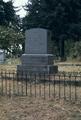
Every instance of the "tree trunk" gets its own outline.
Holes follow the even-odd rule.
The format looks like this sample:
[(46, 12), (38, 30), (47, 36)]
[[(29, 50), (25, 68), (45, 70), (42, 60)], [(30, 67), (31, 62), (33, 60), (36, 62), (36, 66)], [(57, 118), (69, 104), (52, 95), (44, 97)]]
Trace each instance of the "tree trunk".
[(61, 61), (65, 61), (66, 60), (65, 55), (64, 43), (64, 39), (61, 39), (60, 42), (60, 53)]

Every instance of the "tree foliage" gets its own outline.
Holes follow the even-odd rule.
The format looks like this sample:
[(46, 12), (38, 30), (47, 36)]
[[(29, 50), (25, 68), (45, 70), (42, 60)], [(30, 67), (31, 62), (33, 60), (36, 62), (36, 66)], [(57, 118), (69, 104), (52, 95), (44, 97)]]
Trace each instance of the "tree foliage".
[(56, 40), (58, 45), (60, 49), (60, 53), (61, 57), (64, 57), (64, 41), (68, 39), (72, 39), (76, 41), (79, 40), (80, 40), (81, 32), (81, 0), (29, 0), (29, 2), (25, 7), (26, 10), (28, 14), (26, 16), (23, 20), (23, 25), (25, 30), (26, 29), (34, 27), (41, 27), (46, 28), (51, 30), (54, 36), (54, 40)]
[(20, 32), (16, 32), (13, 28), (6, 27), (4, 26), (0, 26), (0, 48), (5, 50), (6, 51), (13, 54), (14, 55), (20, 54), (19, 53), (21, 49), (21, 47), (24, 41), (24, 38), (22, 32), (18, 31)]
[(19, 16), (16, 15), (16, 11), (14, 9), (12, 0), (8, 1), (10, 2), (5, 2), (2, 0), (0, 2), (0, 48), (3, 49), (8, 53), (12, 53), (14, 55), (20, 54), (19, 53), (21, 50), (22, 45), (24, 42), (24, 37), (21, 29), (21, 25)]
[(0, 0), (0, 25), (4, 25), (5, 23), (5, 15), (4, 8), (4, 4), (3, 0)]
[(16, 15), (16, 11), (14, 6), (13, 5), (13, 4), (12, 0), (8, 1), (9, 2), (5, 2), (2, 0), (0, 2), (0, 25), (7, 25), (7, 26), (11, 25), (15, 25), (15, 27), (17, 23), (18, 24), (19, 17)]

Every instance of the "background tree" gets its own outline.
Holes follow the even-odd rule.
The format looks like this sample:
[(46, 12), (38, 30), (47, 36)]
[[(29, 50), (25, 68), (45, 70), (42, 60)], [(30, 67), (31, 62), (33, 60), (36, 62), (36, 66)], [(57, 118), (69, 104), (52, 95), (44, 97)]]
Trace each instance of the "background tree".
[(21, 31), (17, 32), (12, 28), (6, 27), (4, 26), (0, 26), (0, 48), (5, 50), (6, 52), (7, 53), (12, 54), (10, 55), (14, 56), (12, 55), (17, 56), (21, 55), (22, 51), (22, 45), (24, 41), (24, 39), (23, 35)]
[(5, 23), (5, 13), (4, 8), (4, 4), (3, 0), (0, 0), (0, 25), (4, 25)]
[(8, 23), (14, 23), (15, 21), (15, 12), (12, 1), (10, 1), (5, 3), (4, 2), (4, 6), (5, 18), (8, 25), (10, 24)]
[(81, 0), (59, 0), (61, 1), (57, 0), (29, 0), (28, 4), (26, 6), (27, 15), (26, 16), (23, 20), (23, 23), (24, 29), (28, 29), (34, 27), (41, 27), (46, 28), (51, 30), (53, 34), (53, 40), (57, 42), (56, 43), (58, 46), (61, 58), (64, 59), (65, 55), (64, 50), (64, 44), (65, 40), (70, 39), (75, 40), (73, 41), (77, 41), (80, 40), (81, 32)]
[(14, 6), (13, 8), (13, 4), (12, 0), (8, 2), (3, 2), (3, 0), (1, 0), (0, 3), (0, 9), (1, 7), (0, 12), (0, 48), (5, 50), (7, 54), (8, 53), (9, 53), (15, 56), (19, 55), (19, 53), (20, 55), (22, 51), (21, 47), (22, 49), (22, 45), (24, 42), (24, 38), (23, 33), (21, 27), (21, 22), (19, 16), (16, 15), (16, 12)]

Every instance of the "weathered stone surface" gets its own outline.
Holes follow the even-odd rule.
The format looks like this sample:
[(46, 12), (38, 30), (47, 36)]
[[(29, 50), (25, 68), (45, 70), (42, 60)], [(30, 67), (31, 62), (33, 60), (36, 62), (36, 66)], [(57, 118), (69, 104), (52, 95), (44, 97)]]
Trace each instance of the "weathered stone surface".
[(17, 69), (18, 67), (18, 71), (24, 72), (22, 71), (32, 73), (32, 72), (35, 73), (43, 73), (50, 74), (57, 73), (58, 69), (58, 67), (57, 66), (49, 65), (41, 65), (35, 66), (37, 65), (33, 66), (35, 65), (28, 66), (24, 65), (18, 65)]
[(26, 30), (25, 35), (26, 36), (25, 43), (25, 53), (28, 54), (47, 54), (51, 53), (52, 49), (51, 38), (51, 32), (45, 29), (37, 28), (32, 28), (34, 29)]
[(29, 65), (27, 66), (34, 65), (50, 65), (51, 64), (52, 65), (53, 64), (54, 56), (51, 54), (23, 54), (21, 58), (21, 60), (23, 65)]
[(55, 64), (53, 63), (54, 59), (52, 52), (52, 44), (53, 46), (51, 39), (51, 35), (50, 31), (49, 31), (45, 29), (37, 28), (32, 28), (34, 29), (27, 30), (25, 34), (26, 38), (25, 43), (25, 54), (23, 54), (21, 58), (21, 62), (22, 64), (17, 66), (17, 70), (20, 71), (34, 72), (39, 73), (56, 73), (58, 71), (58, 67), (53, 65)]

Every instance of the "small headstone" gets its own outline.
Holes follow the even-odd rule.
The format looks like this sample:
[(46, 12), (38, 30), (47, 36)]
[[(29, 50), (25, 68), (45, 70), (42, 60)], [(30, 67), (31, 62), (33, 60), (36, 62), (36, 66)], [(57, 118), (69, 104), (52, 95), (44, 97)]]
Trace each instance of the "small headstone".
[(35, 28), (27, 30), (26, 29), (25, 36), (26, 36), (25, 43), (25, 54), (22, 55), (21, 60), (22, 64), (17, 66), (17, 70), (22, 71), (34, 72), (39, 73), (56, 73), (57, 71), (57, 66), (54, 66), (54, 62), (53, 64), (54, 58), (52, 52), (52, 44), (53, 46), (51, 39), (51, 32), (45, 29), (39, 28)]
[(0, 63), (3, 63), (5, 59), (5, 55), (4, 50), (0, 49)]

